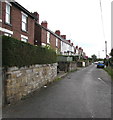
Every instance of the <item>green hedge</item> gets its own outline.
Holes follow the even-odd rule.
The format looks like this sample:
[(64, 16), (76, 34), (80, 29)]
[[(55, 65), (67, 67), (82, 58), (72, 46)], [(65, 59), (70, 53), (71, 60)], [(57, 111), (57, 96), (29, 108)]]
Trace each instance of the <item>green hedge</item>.
[(106, 71), (107, 71), (110, 76), (111, 76), (111, 77), (113, 81), (113, 69), (109, 66), (103, 69)]
[[(68, 55), (57, 55), (57, 60), (59, 63), (59, 58), (62, 57), (60, 58), (65, 57), (72, 57), (72, 61), (76, 61), (80, 58), (78, 56)], [(60, 59), (60, 61), (61, 61), (61, 60)]]
[(5, 36), (2, 36), (2, 64), (5, 68), (6, 65), (6, 67), (17, 66), (19, 67), (32, 65), (37, 64), (48, 64), (55, 63), (56, 61), (56, 55), (55, 51), (54, 51), (51, 49), (45, 48), (38, 46), (31, 45), (31, 44), (20, 41), (14, 38), (9, 37)]

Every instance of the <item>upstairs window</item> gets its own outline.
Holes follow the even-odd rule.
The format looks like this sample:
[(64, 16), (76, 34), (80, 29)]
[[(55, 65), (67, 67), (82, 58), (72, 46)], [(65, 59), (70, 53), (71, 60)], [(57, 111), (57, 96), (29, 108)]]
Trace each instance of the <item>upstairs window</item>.
[(56, 47), (58, 47), (58, 38), (56, 38)]
[(22, 29), (23, 31), (27, 31), (27, 20), (28, 16), (22, 12)]
[(11, 24), (11, 4), (7, 2), (6, 5), (6, 23)]
[(49, 45), (50, 41), (50, 32), (47, 32), (47, 42)]

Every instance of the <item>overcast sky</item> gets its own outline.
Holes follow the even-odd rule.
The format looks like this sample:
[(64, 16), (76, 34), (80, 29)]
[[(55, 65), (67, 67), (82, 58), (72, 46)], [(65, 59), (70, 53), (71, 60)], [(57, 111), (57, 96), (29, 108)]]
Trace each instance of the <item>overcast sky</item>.
[[(60, 30), (61, 32), (61, 34), (63, 34), (67, 36), (67, 39), (69, 39), (73, 42), (75, 46), (78, 45), (78, 46), (83, 48), (86, 53), (89, 57), (93, 54), (95, 54), (99, 57), (105, 57), (105, 52), (102, 50), (105, 50), (105, 40), (107, 41), (108, 45), (108, 53), (110, 53), (111, 47), (111, 0), (101, 0), (102, 3), (102, 10), (103, 22), (103, 26), (102, 23), (101, 18), (100, 1), (99, 3), (100, 0), (15, 0), (31, 12), (37, 11), (38, 12), (40, 16), (39, 21), (40, 19), (40, 23), (44, 20), (46, 20), (48, 23), (48, 28), (54, 32), (56, 30)], [(104, 38), (103, 29), (104, 28), (105, 37)]]

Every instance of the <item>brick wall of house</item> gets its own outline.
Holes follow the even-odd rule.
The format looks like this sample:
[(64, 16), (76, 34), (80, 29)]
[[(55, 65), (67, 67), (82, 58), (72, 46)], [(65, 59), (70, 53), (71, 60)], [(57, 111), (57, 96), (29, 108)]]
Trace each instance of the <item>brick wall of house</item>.
[(59, 52), (61, 49), (61, 41), (62, 40), (58, 39), (58, 46)]
[(54, 49), (56, 49), (56, 37), (52, 34), (50, 34), (50, 46)]
[(43, 43), (47, 44), (47, 31), (46, 30), (42, 28), (41, 33), (41, 43)]
[(37, 24), (35, 24), (35, 31), (34, 40), (35, 42), (34, 43), (35, 45), (39, 45), (40, 47), (41, 43), (41, 27)]
[(21, 20), (22, 22), (22, 14), (20, 9), (13, 5), (11, 7), (11, 25), (9, 25), (5, 24), (5, 18), (6, 4), (4, 1), (2, 4), (2, 27), (9, 30), (13, 31), (13, 33), (12, 37), (17, 38), (19, 40), (21, 40), (21, 35), (24, 35), (28, 37), (28, 42), (32, 44), (34, 44), (34, 28), (35, 20), (29, 16), (28, 17), (28, 31), (27, 32), (23, 32), (21, 29), (22, 24)]
[(0, 0), (0, 19), (2, 19), (2, 2)]

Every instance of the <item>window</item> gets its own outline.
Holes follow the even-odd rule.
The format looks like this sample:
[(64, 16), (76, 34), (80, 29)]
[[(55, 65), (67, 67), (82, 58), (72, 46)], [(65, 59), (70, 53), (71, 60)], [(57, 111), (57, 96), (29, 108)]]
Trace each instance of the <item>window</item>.
[(23, 35), (21, 35), (21, 41), (26, 42), (28, 42), (28, 37)]
[(27, 31), (27, 18), (28, 16), (22, 12), (22, 29), (23, 31)]
[(56, 47), (58, 47), (58, 38), (56, 38)]
[(7, 3), (6, 4), (6, 23), (10, 24), (11, 22), (11, 5)]
[(12, 37), (11, 36), (11, 34), (5, 33), (3, 34), (6, 36)]
[(28, 39), (24, 38), (21, 38), (21, 41), (26, 42), (28, 42)]
[(47, 32), (47, 43), (50, 43), (50, 32)]

